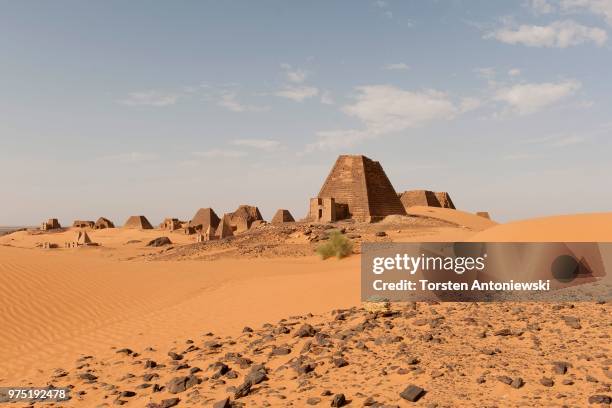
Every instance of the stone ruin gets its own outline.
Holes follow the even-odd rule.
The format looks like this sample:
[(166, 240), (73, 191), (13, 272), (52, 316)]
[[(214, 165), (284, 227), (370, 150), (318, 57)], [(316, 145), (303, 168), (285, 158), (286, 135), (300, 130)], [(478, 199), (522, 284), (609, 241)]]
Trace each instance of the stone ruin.
[(201, 231), (200, 232), (197, 237), (197, 242), (203, 242), (210, 241), (216, 239), (215, 234), (215, 228), (212, 227), (212, 225), (208, 225), (208, 226), (205, 230)]
[(87, 221), (79, 220), (75, 220), (72, 225), (72, 227), (77, 228), (93, 228), (95, 225), (94, 221)]
[(159, 228), (163, 230), (173, 231), (181, 228), (182, 227), (182, 223), (176, 218), (165, 218), (163, 222), (159, 225)]
[(142, 215), (137, 215), (139, 216), (130, 216), (123, 226), (123, 228), (136, 229), (153, 229), (153, 227), (146, 217)]
[(487, 219), (491, 219), (489, 212), (485, 211), (478, 211), (480, 212), (476, 212), (476, 215)]
[(449, 194), (446, 192), (435, 192), (427, 190), (410, 190), (400, 194), (400, 200), (405, 209), (407, 210), (411, 207), (416, 206), (424, 206), (446, 208), (455, 209), (454, 203), (452, 201)]
[(226, 213), (220, 221), (218, 226), (214, 234), (214, 239), (222, 239), (233, 236), (233, 231), (231, 223), (231, 216)]
[(64, 245), (65, 248), (74, 248), (84, 246), (98, 246), (98, 244), (91, 241), (90, 237), (89, 236), (85, 230), (80, 230), (77, 235), (76, 240), (71, 242), (66, 242)]
[(94, 229), (98, 229), (115, 228), (115, 226), (113, 222), (106, 218), (102, 217), (101, 217), (95, 222), (94, 227)]
[(256, 206), (244, 205), (240, 205), (238, 209), (228, 215), (232, 231), (240, 233), (245, 231), (251, 228), (253, 224), (258, 221), (263, 221), (263, 218), (259, 210)]
[(284, 209), (278, 209), (271, 221), (272, 224), (280, 224), (284, 223), (295, 222), (295, 220), (291, 213), (288, 210)]
[(62, 228), (57, 218), (50, 218), (45, 222), (41, 223), (41, 225), (40, 229), (44, 231), (49, 230), (58, 229)]
[(405, 209), (392, 185), (379, 162), (370, 159), (361, 155), (340, 155), (336, 161), (331, 171), (327, 177), (318, 195), (310, 200), (308, 220), (316, 222), (332, 222), (348, 218), (363, 222), (373, 222), (378, 221), (389, 215), (406, 215)]

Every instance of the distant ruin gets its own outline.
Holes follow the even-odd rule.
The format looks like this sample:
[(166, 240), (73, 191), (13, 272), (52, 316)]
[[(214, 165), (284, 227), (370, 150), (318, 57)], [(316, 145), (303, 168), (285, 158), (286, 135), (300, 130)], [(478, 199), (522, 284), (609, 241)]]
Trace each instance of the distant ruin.
[(94, 221), (87, 221), (79, 220), (75, 220), (72, 225), (72, 227), (77, 228), (93, 228), (95, 224)]
[(50, 218), (45, 222), (41, 223), (41, 225), (40, 229), (44, 231), (49, 230), (60, 229), (61, 227), (60, 223), (59, 223), (58, 219), (54, 218)]
[(452, 201), (449, 194), (446, 192), (435, 192), (427, 190), (410, 190), (400, 194), (400, 200), (405, 209), (407, 210), (411, 207), (416, 206), (422, 206), (437, 207), (455, 209), (454, 203)]
[(106, 218), (102, 217), (100, 217), (96, 222), (94, 226), (94, 229), (98, 229), (115, 228), (115, 226), (113, 222)]
[(80, 230), (77, 235), (76, 240), (71, 242), (65, 242), (64, 245), (65, 248), (75, 248), (83, 246), (98, 246), (98, 244), (93, 242), (85, 230)]
[(159, 228), (163, 230), (173, 231), (181, 228), (182, 224), (177, 218), (165, 218), (163, 222), (159, 225)]
[(485, 211), (478, 211), (480, 212), (476, 212), (476, 215), (487, 219), (491, 219), (489, 212)]
[(146, 217), (142, 215), (138, 215), (140, 216), (130, 216), (126, 222), (124, 223), (123, 228), (136, 229), (153, 229), (153, 227)]
[(271, 221), (272, 224), (279, 224), (291, 222), (295, 222), (295, 220), (291, 213), (290, 214), (289, 210), (283, 209), (278, 209)]
[(229, 220), (232, 230), (236, 232), (243, 232), (251, 228), (252, 224), (257, 221), (263, 221), (263, 218), (259, 210), (256, 206), (244, 205), (240, 205), (237, 210), (229, 214)]
[(370, 159), (361, 155), (340, 155), (336, 161), (331, 171), (327, 177), (318, 195), (310, 200), (309, 213), (309, 220), (317, 222), (331, 222), (348, 218), (363, 222), (373, 222), (378, 221), (389, 215), (406, 215), (405, 209), (392, 185), (379, 162)]
[(222, 239), (233, 236), (233, 232), (231, 224), (231, 217), (229, 214), (225, 214), (222, 219), (221, 219), (217, 228), (214, 235), (215, 239)]

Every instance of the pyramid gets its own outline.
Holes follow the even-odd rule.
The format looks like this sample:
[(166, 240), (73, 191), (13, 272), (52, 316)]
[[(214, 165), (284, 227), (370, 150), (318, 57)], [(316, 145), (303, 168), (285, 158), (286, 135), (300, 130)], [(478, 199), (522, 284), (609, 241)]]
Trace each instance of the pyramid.
[(370, 159), (361, 155), (340, 155), (336, 161), (330, 173), (324, 183), (317, 197), (323, 199), (334, 199), (335, 205), (340, 206), (346, 205), (348, 209), (348, 216), (358, 221), (372, 222), (380, 220), (386, 216), (395, 214), (406, 215), (405, 209), (379, 162)]
[(279, 224), (289, 222), (295, 222), (294, 218), (288, 210), (284, 209), (278, 209), (271, 221), (272, 224)]
[(94, 226), (94, 229), (96, 229), (115, 228), (114, 223), (111, 221), (103, 217), (100, 217), (96, 222)]
[(200, 208), (196, 213), (190, 222), (189, 226), (200, 229), (204, 231), (210, 226), (217, 228), (220, 220), (219, 218), (212, 208)]
[(153, 229), (152, 225), (150, 223), (146, 218), (145, 216), (141, 215), (139, 216), (130, 216), (123, 226), (124, 228), (143, 229)]
[(92, 243), (92, 242), (86, 231), (82, 230), (80, 231), (79, 232), (77, 238), (77, 242), (76, 240), (78, 246), (84, 245), (88, 245)]
[(414, 206), (421, 206), (438, 207), (455, 209), (454, 203), (452, 201), (449, 194), (446, 192), (435, 192), (427, 190), (410, 190), (400, 194), (400, 199), (405, 209)]
[(456, 208), (453, 202), (450, 197), (449, 193), (445, 192), (436, 192), (435, 195), (438, 200), (440, 207), (445, 208), (456, 209)]
[(226, 213), (220, 221), (218, 226), (215, 232), (215, 238), (220, 239), (222, 239), (228, 237), (233, 236), (233, 233), (230, 221), (230, 215)]
[(247, 230), (251, 227), (252, 223), (256, 221), (263, 221), (263, 218), (259, 210), (256, 206), (244, 205), (240, 205), (237, 210), (230, 214), (230, 221), (231, 225), (236, 231), (241, 232)]
[(440, 203), (436, 195), (433, 191), (425, 190), (410, 190), (406, 191), (400, 195), (400, 199), (403, 205), (406, 209), (413, 206), (421, 206), (440, 207)]

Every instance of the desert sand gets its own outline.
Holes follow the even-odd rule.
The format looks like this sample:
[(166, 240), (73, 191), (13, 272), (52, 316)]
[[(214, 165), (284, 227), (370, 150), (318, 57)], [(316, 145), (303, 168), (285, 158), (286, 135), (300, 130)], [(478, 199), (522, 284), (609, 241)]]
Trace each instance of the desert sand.
[[(43, 249), (36, 246), (44, 241), (61, 245), (74, 237), (76, 229), (43, 232), (21, 231), (0, 237), (0, 385), (73, 386), (72, 400), (54, 406), (189, 406), (328, 406), (332, 404), (354, 406), (587, 406), (594, 396), (610, 396), (612, 320), (608, 303), (548, 304), (523, 303), (519, 304), (400, 304), (374, 311), (359, 300), (359, 243), (365, 240), (396, 241), (612, 241), (612, 213), (555, 217), (502, 224), (453, 209), (418, 207), (410, 217), (391, 217), (377, 224), (339, 223), (335, 226), (355, 241), (355, 254), (345, 259), (320, 260), (312, 251), (329, 230), (320, 226), (299, 223), (264, 227), (228, 242), (197, 244), (193, 236), (156, 230), (110, 229), (88, 232), (98, 247)], [(399, 394), (410, 385), (425, 389), (413, 403)], [(167, 235), (174, 244), (159, 248), (146, 247), (147, 241)]]

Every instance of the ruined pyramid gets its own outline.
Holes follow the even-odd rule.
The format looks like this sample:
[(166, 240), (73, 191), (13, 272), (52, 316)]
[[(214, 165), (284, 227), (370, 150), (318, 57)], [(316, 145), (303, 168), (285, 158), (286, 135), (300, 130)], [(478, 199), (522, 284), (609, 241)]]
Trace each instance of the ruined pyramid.
[(153, 229), (153, 227), (150, 222), (149, 222), (145, 216), (139, 215), (141, 216), (130, 216), (123, 226), (124, 228), (143, 229)]
[(233, 236), (233, 233), (230, 221), (230, 216), (229, 214), (225, 214), (222, 219), (221, 219), (217, 228), (215, 232), (215, 238), (219, 239), (223, 239), (227, 237)]
[(358, 221), (369, 222), (377, 221), (389, 215), (406, 215), (405, 209), (392, 185), (379, 162), (370, 159), (361, 155), (340, 155), (336, 161), (330, 173), (327, 177), (317, 197), (323, 199), (333, 198), (336, 205), (348, 207), (348, 217)]
[(92, 242), (89, 236), (85, 230), (82, 230), (78, 232), (77, 240), (76, 242), (78, 246), (80, 246), (92, 244)]

